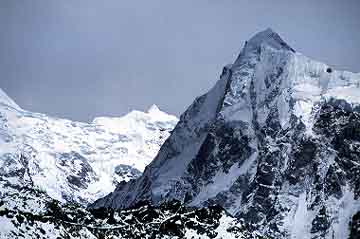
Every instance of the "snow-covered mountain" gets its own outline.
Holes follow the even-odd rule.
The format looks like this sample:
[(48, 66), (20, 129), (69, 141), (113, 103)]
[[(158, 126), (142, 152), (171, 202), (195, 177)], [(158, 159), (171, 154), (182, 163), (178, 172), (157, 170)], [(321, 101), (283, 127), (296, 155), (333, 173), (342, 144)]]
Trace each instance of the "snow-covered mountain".
[(215, 203), (220, 204), (232, 214), (253, 225), (254, 229), (268, 238), (348, 238), (352, 229), (351, 238), (359, 238), (360, 222), (360, 74), (334, 70), (330, 66), (310, 59), (296, 52), (270, 28), (257, 34), (247, 42), (235, 62), (225, 67), (216, 85), (206, 94), (197, 98), (181, 117), (179, 122), (154, 159), (140, 178), (119, 185), (114, 192), (94, 203), (91, 208), (105, 207), (116, 208), (130, 207), (143, 199), (157, 204), (165, 200), (176, 199), (192, 206), (206, 206)]
[(162, 112), (154, 104), (147, 112), (133, 111), (123, 117), (117, 118), (103, 117), (94, 119), (92, 123), (77, 122), (48, 116), (44, 114), (34, 113), (23, 110), (0, 89), (0, 177), (22, 186), (26, 185), (39, 188), (55, 199), (69, 202), (88, 203), (111, 192), (119, 182), (138, 177), (147, 165), (156, 155), (160, 147), (166, 139), (178, 121), (176, 117)]

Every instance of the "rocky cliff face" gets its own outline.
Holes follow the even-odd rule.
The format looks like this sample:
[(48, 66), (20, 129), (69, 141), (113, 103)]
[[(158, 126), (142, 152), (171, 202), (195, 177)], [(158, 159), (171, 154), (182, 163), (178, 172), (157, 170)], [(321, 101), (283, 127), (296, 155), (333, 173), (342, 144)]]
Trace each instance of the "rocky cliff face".
[(171, 135), (161, 148), (159, 153), (140, 178), (118, 186), (114, 192), (94, 203), (93, 208), (101, 207), (122, 208), (131, 206), (142, 200), (147, 200), (156, 204), (165, 200), (176, 199), (192, 206), (206, 206), (216, 203), (224, 207), (232, 214), (252, 224), (255, 230), (270, 238), (357, 238), (353, 231), (358, 230), (358, 216), (360, 209), (359, 189), (360, 151), (360, 74), (337, 71), (326, 65), (312, 60), (296, 52), (281, 39), (278, 34), (269, 29), (257, 34), (247, 42), (234, 64), (225, 67), (219, 81), (208, 93), (196, 99), (183, 115)]

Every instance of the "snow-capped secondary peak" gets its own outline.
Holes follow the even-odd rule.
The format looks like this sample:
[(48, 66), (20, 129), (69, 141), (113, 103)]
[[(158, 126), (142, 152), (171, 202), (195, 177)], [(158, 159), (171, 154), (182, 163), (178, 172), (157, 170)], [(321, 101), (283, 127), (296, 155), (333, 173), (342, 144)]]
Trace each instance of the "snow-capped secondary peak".
[(157, 105), (153, 104), (147, 111), (147, 114), (154, 120), (166, 120), (164, 119), (171, 121), (178, 121), (178, 119), (174, 116), (167, 113), (161, 110)]
[(5, 93), (0, 87), (0, 104), (1, 104), (12, 107), (16, 109), (20, 109), (20, 107)]
[[(168, 114), (160, 110), (156, 105), (152, 105), (150, 109), (146, 112), (134, 110), (122, 117), (98, 117), (93, 120), (93, 124), (97, 125), (97, 126), (114, 132), (125, 133), (136, 133), (143, 136), (142, 139), (145, 136), (144, 140), (148, 137), (150, 138), (153, 136), (146, 136), (148, 134), (153, 134), (153, 132), (148, 129), (160, 129), (165, 131), (169, 131), (175, 126), (178, 121), (177, 117), (173, 115)], [(144, 165), (140, 167), (141, 171), (147, 165)]]
[(147, 112), (150, 113), (154, 112), (158, 112), (161, 111), (158, 107), (158, 106), (154, 104), (152, 105), (151, 105)]
[(121, 185), (112, 193), (106, 197), (95, 202), (92, 207), (107, 207), (120, 208), (130, 206), (146, 199), (156, 204), (164, 200), (176, 199), (192, 206), (202, 206), (217, 203), (224, 207), (232, 214), (250, 223), (267, 238), (349, 238), (349, 223), (356, 225), (360, 212), (360, 185), (359, 181), (360, 163), (360, 74), (334, 70), (325, 64), (310, 59), (296, 52), (289, 46), (271, 28), (257, 34), (248, 41), (234, 63), (225, 67), (216, 85), (206, 94), (195, 99), (193, 103), (181, 116), (179, 122), (168, 139), (161, 148), (157, 156), (146, 169), (140, 178)]

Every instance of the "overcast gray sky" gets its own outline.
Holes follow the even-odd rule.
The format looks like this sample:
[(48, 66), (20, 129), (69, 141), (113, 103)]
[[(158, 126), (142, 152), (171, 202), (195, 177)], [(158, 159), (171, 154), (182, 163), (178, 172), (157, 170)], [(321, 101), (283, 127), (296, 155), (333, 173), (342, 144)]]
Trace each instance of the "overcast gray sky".
[(102, 115), (119, 116), (133, 109), (146, 110), (153, 102), (165, 111), (178, 115), (185, 110), (195, 97), (207, 91), (218, 79), (223, 65), (233, 62), (246, 40), (258, 31), (271, 27), (276, 31), (296, 50), (308, 56), (325, 62), (338, 68), (360, 72), (360, 1), (356, 0), (261, 1), (219, 0), (145, 0), (141, 1), (133, 0), (0, 0), (0, 87), (5, 91), (24, 109), (89, 122), (93, 117)]

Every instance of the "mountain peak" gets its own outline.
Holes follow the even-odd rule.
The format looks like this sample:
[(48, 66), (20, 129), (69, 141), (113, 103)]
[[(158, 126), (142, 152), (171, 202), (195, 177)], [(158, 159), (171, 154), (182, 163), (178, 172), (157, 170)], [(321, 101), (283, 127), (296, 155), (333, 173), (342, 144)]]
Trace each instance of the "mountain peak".
[(274, 31), (270, 28), (268, 28), (264, 30), (255, 34), (250, 40), (246, 41), (245, 46), (243, 51), (247, 52), (257, 50), (262, 47), (260, 46), (266, 45), (271, 47), (277, 50), (284, 50), (294, 52), (296, 51), (288, 45), (280, 36), (279, 34)]
[(259, 32), (252, 37), (248, 42), (248, 44), (255, 46), (261, 46), (259, 45), (266, 44), (272, 46), (273, 48), (280, 49), (284, 49), (289, 50), (295, 52), (280, 36), (279, 34), (274, 31), (270, 28), (267, 28), (266, 30)]
[(153, 104), (152, 104), (148, 110), (147, 112), (150, 113), (158, 112), (161, 111), (158, 107), (157, 105)]
[[(299, 54), (293, 54), (294, 50), (283, 41), (279, 35), (269, 28), (252, 37), (246, 44), (235, 63), (225, 67), (216, 85), (207, 93), (197, 98), (181, 116), (179, 122), (155, 158), (147, 167), (141, 177), (121, 185), (112, 193), (106, 197), (95, 202), (91, 207), (95, 208), (106, 207), (116, 208), (131, 207), (144, 200), (157, 204), (165, 200), (177, 199), (191, 206), (221, 205), (231, 214), (249, 223), (270, 238), (316, 238), (320, 235), (330, 235), (325, 238), (347, 238), (347, 228), (353, 215), (360, 215), (359, 208), (360, 188), (356, 177), (350, 167), (360, 170), (354, 160), (359, 161), (360, 150), (352, 145), (358, 145), (360, 123), (358, 110), (360, 79), (358, 74), (333, 70), (329, 71), (326, 64), (317, 62)], [(326, 218), (326, 227), (319, 226), (322, 219)], [(347, 206), (337, 207), (345, 202)]]

